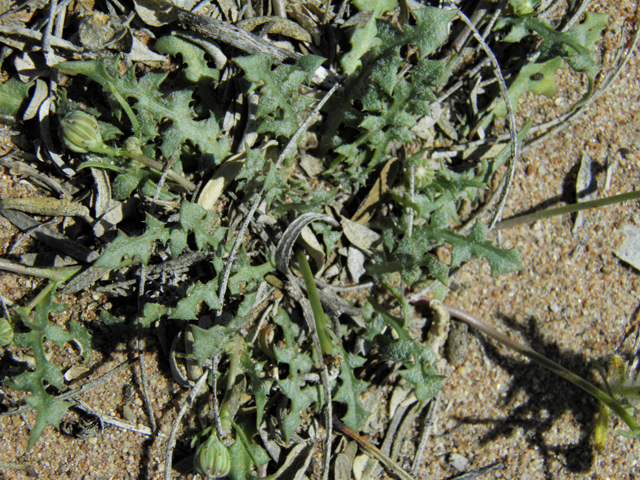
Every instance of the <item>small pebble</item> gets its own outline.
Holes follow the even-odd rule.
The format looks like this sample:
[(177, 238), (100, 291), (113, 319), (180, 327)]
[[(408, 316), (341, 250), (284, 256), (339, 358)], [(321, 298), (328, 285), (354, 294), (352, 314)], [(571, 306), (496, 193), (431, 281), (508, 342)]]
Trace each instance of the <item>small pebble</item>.
[(137, 421), (137, 417), (135, 413), (131, 407), (127, 404), (125, 404), (123, 408), (123, 416), (128, 422), (132, 423), (136, 423)]
[(464, 472), (468, 469), (469, 460), (465, 457), (461, 455), (456, 453), (452, 453), (449, 458), (449, 462), (451, 466), (455, 469), (460, 472)]

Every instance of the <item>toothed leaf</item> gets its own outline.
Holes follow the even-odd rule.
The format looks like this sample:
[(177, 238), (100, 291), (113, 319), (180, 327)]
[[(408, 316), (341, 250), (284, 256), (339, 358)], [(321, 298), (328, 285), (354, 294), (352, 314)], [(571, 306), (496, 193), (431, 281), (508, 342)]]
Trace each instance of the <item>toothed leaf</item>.
[(100, 257), (93, 265), (97, 267), (118, 268), (124, 258), (132, 259), (136, 256), (144, 265), (148, 264), (151, 255), (158, 241), (164, 244), (169, 240), (170, 234), (168, 230), (164, 228), (164, 224), (150, 215), (146, 215), (146, 222), (147, 227), (144, 234), (137, 237), (130, 237), (119, 230), (117, 238), (110, 243)]
[(180, 300), (170, 316), (172, 318), (188, 320), (192, 320), (198, 318), (198, 312), (201, 301), (205, 303), (213, 310), (219, 310), (221, 307), (218, 297), (218, 278), (204, 284), (199, 281), (188, 289), (186, 297)]

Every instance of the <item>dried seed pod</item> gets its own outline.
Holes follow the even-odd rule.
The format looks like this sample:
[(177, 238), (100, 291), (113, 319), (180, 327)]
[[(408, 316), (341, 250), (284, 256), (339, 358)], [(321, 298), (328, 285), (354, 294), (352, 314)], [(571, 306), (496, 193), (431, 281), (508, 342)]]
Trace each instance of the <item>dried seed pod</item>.
[(226, 476), (230, 472), (231, 460), (228, 449), (218, 440), (216, 431), (213, 429), (208, 439), (197, 448), (194, 458), (194, 468), (199, 474), (207, 478), (218, 478)]
[(0, 321), (0, 346), (4, 346), (8, 345), (12, 342), (14, 334), (13, 329), (11, 325), (8, 320), (2, 318)]
[(609, 381), (614, 389), (620, 389), (625, 383), (627, 379), (626, 363), (620, 355), (614, 354), (611, 358), (609, 364)]
[(276, 360), (275, 354), (273, 348), (275, 333), (275, 329), (272, 324), (268, 324), (259, 331), (258, 337), (258, 345), (261, 351), (270, 358)]
[(112, 149), (108, 147), (103, 143), (98, 123), (94, 116), (78, 110), (68, 113), (60, 122), (59, 135), (61, 140), (66, 147), (72, 151), (78, 153), (86, 153), (90, 152), (107, 154), (114, 153)]

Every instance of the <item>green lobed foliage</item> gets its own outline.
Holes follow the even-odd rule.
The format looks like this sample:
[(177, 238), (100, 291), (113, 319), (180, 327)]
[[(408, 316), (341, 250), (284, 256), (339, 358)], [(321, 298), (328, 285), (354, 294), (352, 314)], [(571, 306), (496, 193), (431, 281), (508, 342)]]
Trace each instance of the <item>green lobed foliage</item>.
[[(595, 43), (601, 39), (603, 30), (607, 27), (608, 15), (587, 12), (583, 22), (575, 24), (566, 32), (558, 31), (548, 22), (530, 15), (507, 17), (501, 17), (496, 24), (496, 30), (510, 28), (509, 32), (502, 41), (513, 43), (519, 42), (528, 35), (536, 35), (541, 39), (540, 54), (535, 61), (528, 63), (522, 68), (509, 88), (509, 95), (513, 104), (516, 109), (518, 98), (527, 91), (552, 97), (557, 91), (555, 76), (555, 70), (568, 66), (574, 71), (586, 74), (588, 81), (588, 89), (582, 99), (574, 105), (574, 109), (587, 101), (593, 92), (594, 80), (600, 69), (594, 55)], [(494, 110), (495, 115), (506, 116), (506, 106), (502, 100)]]
[[(382, 17), (397, 5), (394, 0), (379, 0), (373, 3), (355, 2), (357, 7), (375, 10), (367, 24), (351, 33), (351, 49), (340, 60), (345, 76), (342, 90), (326, 107), (331, 112), (318, 127), (321, 140), (320, 155), (328, 161), (322, 178), (348, 192), (372, 182), (394, 143), (409, 144), (417, 139), (412, 129), (421, 117), (429, 115), (447, 68), (447, 60), (431, 58), (445, 42), (456, 11), (428, 7), (412, 12), (416, 23), (400, 28)], [(122, 111), (128, 116), (133, 135), (147, 156), (158, 150), (164, 159), (175, 158), (174, 169), (184, 174), (183, 154), (201, 153), (200, 170), (186, 174), (201, 179), (231, 155), (231, 140), (220, 130), (221, 111), (204, 89), (215, 89), (221, 72), (207, 65), (203, 49), (178, 37), (163, 37), (156, 44), (157, 51), (182, 58), (183, 69), (170, 88), (166, 73), (146, 73), (137, 79), (133, 66), (120, 76), (118, 57), (85, 62), (66, 62), (57, 66), (62, 72), (83, 75), (101, 85), (115, 116), (122, 124)], [(501, 250), (490, 243), (486, 226), (477, 221), (468, 237), (455, 233), (451, 228), (463, 199), (475, 201), (494, 171), (505, 161), (504, 155), (490, 164), (485, 162), (475, 169), (455, 173), (443, 161), (409, 200), (406, 182), (397, 183), (391, 190), (387, 211), (393, 214), (374, 217), (368, 226), (382, 236), (382, 247), (373, 252), (366, 273), (383, 282), (398, 271), (408, 285), (432, 277), (446, 285), (450, 269), (476, 257), (486, 258), (495, 276), (522, 268), (520, 256), (516, 249)], [(282, 414), (282, 434), (287, 443), (302, 423), (303, 414), (309, 407), (319, 409), (324, 401), (322, 388), (303, 379), (318, 370), (318, 362), (307, 342), (298, 342), (303, 330), (282, 307), (273, 318), (280, 339), (265, 358), (260, 349), (246, 343), (242, 324), (251, 315), (259, 286), (266, 275), (275, 272), (275, 263), (269, 255), (255, 263), (243, 246), (231, 271), (228, 295), (236, 302), (232, 322), (207, 329), (191, 326), (194, 338), (193, 356), (201, 366), (214, 355), (235, 355), (230, 340), (243, 337), (238, 369), (249, 378), (247, 389), (256, 405), (255, 422), (238, 421), (230, 477), (238, 479), (250, 478), (251, 466), (268, 460), (263, 450), (251, 441), (255, 426), (262, 424), (265, 408), (274, 395), (286, 396), (287, 404)], [(185, 296), (170, 305), (147, 303), (139, 320), (145, 327), (160, 319), (196, 320), (202, 308), (221, 309), (218, 292), (230, 242), (217, 215), (181, 198), (178, 222), (168, 225), (148, 213), (143, 234), (132, 236), (120, 231), (93, 266), (115, 269), (127, 262), (149, 264), (155, 252), (165, 248), (175, 260), (191, 246), (210, 253), (215, 277), (196, 281), (185, 288)], [(306, 55), (295, 65), (276, 65), (270, 56), (254, 55), (233, 59), (240, 68), (244, 93), (258, 94), (258, 134), (277, 139), (283, 148), (317, 100), (311, 80), (324, 58)], [(588, 75), (591, 87), (597, 70), (591, 51), (606, 22), (602, 16), (590, 15), (564, 35), (528, 14), (507, 17), (498, 21), (498, 28), (512, 27), (504, 41), (516, 42), (532, 32), (543, 38), (539, 62), (525, 66), (509, 90), (514, 100), (526, 90), (547, 94), (553, 93), (553, 71), (565, 64)], [(435, 371), (436, 355), (406, 332), (413, 310), (399, 293), (391, 291), (403, 308), (403, 319), (393, 317), (373, 298), (360, 307), (367, 327), (357, 332), (380, 352), (380, 358), (397, 366), (400, 374), (414, 389), (417, 400), (424, 403), (438, 392), (443, 378)], [(61, 372), (43, 357), (44, 339), (60, 344), (74, 340), (88, 350), (88, 333), (72, 322), (69, 333), (48, 323), (48, 315), (59, 310), (49, 294), (36, 308), (33, 322), (26, 313), (22, 319), (29, 332), (15, 334), (15, 344), (33, 350), (38, 368), (12, 379), (11, 387), (32, 393), (28, 401), (39, 413), (28, 444), (32, 447), (45, 425), (57, 425), (69, 406), (46, 393), (44, 383), (62, 387)], [(276, 169), (269, 154), (249, 148), (242, 169), (236, 178), (236, 189), (247, 197), (263, 186), (267, 209), (278, 220), (290, 213), (303, 213), (332, 203), (340, 188), (309, 192), (293, 191), (285, 168)], [(368, 359), (345, 349), (348, 334), (358, 329), (346, 327), (332, 337), (339, 371), (330, 386), (332, 399), (346, 408), (342, 421), (355, 432), (365, 425), (370, 415), (360, 400), (371, 385), (355, 374)], [(139, 189), (146, 194), (153, 194), (153, 184), (144, 187), (149, 173), (131, 164), (110, 167), (118, 173), (113, 183), (115, 195), (123, 200)], [(334, 251), (342, 234), (323, 224), (312, 225), (323, 238), (328, 254)], [(430, 253), (439, 245), (451, 245), (451, 261), (446, 265)], [(104, 139), (116, 138), (120, 132), (112, 125)], [(410, 213), (415, 221), (411, 237), (406, 234)], [(287, 373), (276, 379), (267, 374), (275, 368)], [(406, 59), (407, 48), (416, 50), (410, 66)], [(545, 75), (542, 83), (530, 83), (537, 72)]]
[[(430, 105), (436, 98), (434, 93), (445, 67), (445, 62), (426, 58), (444, 43), (448, 34), (448, 26), (456, 12), (427, 7), (413, 12), (416, 20), (416, 26), (406, 26), (404, 31), (384, 21), (377, 21), (375, 44), (362, 59), (362, 67), (346, 79), (344, 92), (328, 107), (336, 113), (329, 118), (324, 127), (323, 143), (324, 151), (335, 151), (335, 158), (328, 173), (338, 182), (349, 184), (355, 181), (364, 185), (370, 173), (387, 157), (387, 148), (392, 141), (411, 143), (415, 137), (410, 129), (416, 124), (419, 116), (430, 114)], [(418, 50), (418, 61), (406, 78), (397, 74), (405, 62), (401, 56), (401, 48), (414, 44)], [(358, 132), (353, 139), (346, 137), (343, 132)]]
[(63, 416), (72, 404), (58, 399), (46, 391), (50, 385), (60, 390), (64, 388), (64, 379), (59, 367), (48, 360), (45, 354), (45, 342), (50, 342), (60, 347), (69, 342), (77, 343), (86, 359), (91, 352), (91, 337), (86, 328), (72, 320), (67, 331), (51, 323), (49, 319), (51, 314), (60, 314), (66, 310), (66, 306), (53, 301), (55, 286), (40, 301), (35, 308), (32, 316), (29, 309), (25, 308), (18, 309), (23, 324), (30, 330), (24, 333), (15, 333), (13, 340), (16, 346), (30, 350), (35, 360), (35, 370), (27, 371), (11, 379), (7, 383), (11, 388), (30, 393), (25, 402), (37, 411), (36, 421), (30, 432), (29, 438), (28, 449), (32, 448), (47, 425), (58, 427)]

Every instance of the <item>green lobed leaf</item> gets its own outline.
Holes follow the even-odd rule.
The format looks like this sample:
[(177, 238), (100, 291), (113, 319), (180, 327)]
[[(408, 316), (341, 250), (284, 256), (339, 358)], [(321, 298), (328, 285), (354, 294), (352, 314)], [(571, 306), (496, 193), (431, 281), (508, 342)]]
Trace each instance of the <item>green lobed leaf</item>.
[(144, 265), (148, 264), (151, 255), (155, 247), (155, 242), (160, 241), (163, 245), (169, 240), (170, 236), (169, 230), (165, 228), (164, 224), (150, 215), (146, 215), (146, 222), (147, 227), (144, 234), (137, 237), (130, 237), (121, 231), (118, 232), (118, 236), (107, 247), (100, 257), (94, 264), (95, 267), (119, 268), (123, 258), (138, 258)]
[(272, 165), (264, 181), (264, 188), (266, 193), (265, 198), (266, 205), (270, 205), (276, 197), (280, 197), (287, 188), (287, 184), (285, 178), (284, 173), (282, 168), (277, 169), (274, 164)]
[(76, 341), (81, 347), (86, 357), (91, 351), (90, 345), (91, 337), (87, 330), (75, 322), (70, 322), (70, 331), (66, 332), (61, 327), (50, 324), (49, 317), (51, 313), (61, 313), (67, 307), (53, 302), (54, 288), (39, 302), (34, 311), (33, 322), (29, 318), (29, 311), (25, 308), (19, 310), (23, 322), (30, 330), (30, 332), (14, 334), (14, 342), (18, 347), (31, 349), (36, 362), (36, 369), (31, 372), (27, 371), (8, 381), (8, 385), (15, 389), (32, 393), (26, 399), (27, 403), (37, 411), (36, 422), (31, 430), (29, 438), (28, 449), (33, 447), (47, 424), (58, 428), (61, 419), (71, 405), (48, 394), (45, 389), (45, 385), (51, 384), (61, 390), (64, 386), (64, 379), (59, 367), (46, 359), (43, 340), (47, 339), (61, 346), (68, 341)]
[[(520, 255), (516, 249), (502, 250), (493, 246), (487, 239), (487, 228), (480, 222), (476, 222), (469, 237), (465, 237), (448, 230), (447, 226), (448, 216), (441, 213), (432, 217), (431, 226), (420, 226), (414, 229), (412, 238), (405, 237), (399, 242), (397, 253), (403, 263), (405, 269), (422, 264), (423, 257), (436, 245), (448, 244), (452, 246), (451, 255), (451, 267), (456, 267), (469, 260), (472, 256), (486, 258), (489, 262), (493, 276), (519, 270), (523, 267)], [(441, 277), (443, 272), (434, 272), (434, 276)]]
[(347, 352), (338, 345), (335, 347), (341, 349), (340, 353), (343, 358), (339, 376), (342, 383), (333, 397), (333, 401), (344, 402), (347, 406), (347, 412), (342, 419), (343, 423), (350, 429), (357, 432), (364, 426), (371, 414), (364, 408), (360, 402), (360, 395), (366, 391), (369, 387), (368, 383), (356, 378), (354, 374), (354, 369), (360, 367), (365, 363), (366, 359)]
[(258, 362), (249, 355), (241, 355), (241, 363), (244, 371), (249, 374), (250, 382), (250, 388), (254, 396), (254, 400), (256, 404), (256, 415), (257, 413), (256, 424), (257, 428), (261, 424), (267, 399), (275, 379), (264, 375), (264, 367), (267, 361)]
[(233, 295), (240, 293), (240, 288), (244, 286), (243, 290), (250, 290), (256, 287), (259, 282), (263, 281), (265, 274), (275, 271), (275, 265), (269, 262), (266, 262), (261, 265), (253, 266), (250, 263), (245, 251), (243, 250), (237, 258), (236, 273), (229, 278), (229, 285), (230, 291)]
[(161, 319), (169, 310), (167, 306), (162, 304), (154, 303), (149, 302), (144, 304), (143, 311), (143, 315), (139, 319), (140, 323), (143, 327), (148, 328), (151, 324), (157, 320)]
[[(147, 73), (138, 80), (135, 76), (135, 66), (129, 69), (121, 76), (118, 70), (118, 57), (88, 61), (73, 61), (61, 63), (56, 66), (64, 73), (85, 75), (101, 85), (106, 92), (115, 92), (126, 100), (133, 99), (137, 101), (132, 105), (142, 129), (136, 133), (143, 141), (153, 140), (158, 133), (155, 125), (170, 124), (169, 128), (162, 134), (160, 150), (165, 159), (179, 156), (182, 145), (188, 140), (200, 148), (203, 153), (213, 155), (218, 163), (229, 155), (230, 141), (223, 136), (218, 125), (219, 119), (212, 116), (203, 120), (195, 120), (190, 104), (193, 100), (193, 89), (182, 89), (167, 96), (162, 95), (160, 86), (168, 74)], [(179, 169), (180, 161), (174, 165)]]
[(327, 205), (332, 203), (339, 189), (333, 189), (328, 191), (322, 191), (324, 190), (306, 192), (302, 195), (289, 190), (285, 200), (286, 203), (275, 202), (272, 209), (275, 214), (282, 214), (291, 211), (296, 211), (300, 214), (310, 212), (318, 212)]
[[(226, 228), (219, 226), (219, 219), (214, 212), (208, 211), (196, 204), (185, 201), (182, 201), (180, 209), (180, 225), (185, 232), (193, 232), (195, 236), (196, 244), (199, 250), (203, 249), (208, 244), (213, 250), (217, 249), (226, 232)], [(183, 237), (176, 235), (175, 239), (178, 243), (175, 250), (181, 252), (180, 247), (186, 244)]]
[[(354, 47), (342, 60), (347, 73), (356, 69), (361, 57), (363, 64), (357, 76), (352, 76), (345, 81), (346, 88), (343, 96), (335, 100), (330, 108), (335, 109), (337, 113), (327, 120), (323, 145), (326, 150), (332, 142), (333, 149), (347, 165), (343, 170), (334, 174), (336, 181), (365, 183), (368, 175), (386, 159), (388, 145), (392, 141), (408, 143), (414, 140), (414, 133), (409, 129), (416, 124), (417, 116), (429, 114), (429, 104), (436, 100), (435, 92), (444, 70), (445, 62), (427, 60), (426, 56), (435, 52), (448, 37), (448, 27), (457, 12), (428, 7), (412, 11), (417, 25), (407, 25), (403, 31), (387, 21), (377, 20), (374, 35), (373, 17), (365, 27), (357, 30), (356, 34), (364, 38), (353, 41)], [(399, 75), (406, 62), (400, 55), (401, 49), (408, 45), (416, 45), (419, 49), (418, 63), (410, 72), (410, 82)], [(347, 126), (357, 126), (360, 130), (365, 129), (367, 133), (358, 137), (351, 144), (338, 138), (339, 127), (343, 124)], [(364, 57), (358, 49), (365, 49), (369, 53)]]
[(313, 362), (308, 354), (303, 354), (299, 349), (295, 340), (295, 336), (299, 330), (298, 326), (292, 323), (288, 315), (283, 309), (279, 309), (278, 313), (274, 318), (274, 322), (281, 327), (285, 338), (285, 345), (274, 345), (274, 353), (279, 363), (285, 363), (289, 365), (289, 373), (286, 379), (278, 381), (278, 386), (282, 392), (290, 401), (289, 412), (284, 414), (282, 419), (284, 436), (287, 443), (301, 422), (300, 413), (318, 400), (318, 390), (312, 386), (305, 387), (300, 375), (309, 372), (313, 366)]
[(378, 31), (375, 17), (373, 15), (362, 28), (356, 28), (352, 31), (350, 36), (351, 50), (341, 57), (340, 62), (345, 75), (352, 75), (361, 65), (360, 59), (372, 48), (382, 43), (377, 36)]
[(180, 256), (184, 250), (188, 247), (188, 232), (181, 228), (172, 228), (170, 235), (170, 241), (169, 245), (172, 258), (176, 258)]
[(115, 198), (122, 201), (130, 198), (133, 192), (148, 175), (148, 173), (142, 170), (132, 170), (119, 174), (113, 182), (112, 187), (112, 191)]
[(210, 84), (218, 81), (220, 77), (220, 73), (217, 69), (209, 67), (205, 58), (205, 51), (197, 45), (182, 38), (172, 35), (160, 38), (155, 44), (155, 49), (162, 54), (175, 56), (180, 55), (184, 64), (186, 64), (184, 71), (184, 76), (187, 81), (196, 84)]
[(205, 284), (198, 281), (187, 290), (187, 295), (184, 299), (179, 300), (175, 308), (171, 313), (169, 318), (188, 320), (192, 320), (198, 318), (198, 311), (201, 302), (205, 302), (212, 310), (219, 310), (221, 307), (217, 294), (218, 288), (218, 276), (214, 279)]
[(238, 307), (236, 314), (236, 319), (242, 319), (247, 320), (252, 314), (258, 294), (258, 291), (254, 291), (254, 292), (244, 295), (241, 303)]
[(193, 351), (193, 355), (197, 360), (201, 367), (208, 359), (212, 358), (216, 355), (225, 352), (229, 349), (231, 340), (235, 333), (232, 329), (220, 325), (216, 325), (208, 329), (204, 329), (196, 326), (191, 326), (192, 331), (194, 338)]
[(269, 461), (269, 457), (263, 449), (251, 440), (257, 433), (248, 423), (244, 423), (238, 420), (238, 423), (234, 422), (232, 424), (236, 432), (236, 441), (229, 448), (229, 452), (232, 459), (231, 466), (228, 476), (235, 480), (245, 480), (257, 478), (252, 473), (252, 465), (263, 465)]
[(313, 73), (324, 60), (320, 57), (309, 55), (304, 57), (295, 65), (280, 65), (272, 71), (273, 57), (262, 54), (236, 58), (236, 63), (244, 70), (247, 80), (252, 82), (250, 91), (257, 90), (260, 95), (260, 99), (255, 117), (262, 120), (256, 132), (261, 133), (272, 133), (276, 136), (292, 137), (299, 125), (299, 115), (307, 110), (315, 100), (311, 97), (300, 93), (301, 84), (310, 82)]
[(386, 358), (396, 363), (401, 363), (406, 368), (400, 371), (400, 375), (411, 384), (414, 389), (414, 394), (419, 401), (424, 402), (436, 395), (441, 388), (443, 377), (436, 372), (432, 365), (436, 362), (437, 358), (426, 345), (422, 345), (418, 340), (399, 340), (386, 345), (381, 353), (385, 359)]
[[(237, 180), (244, 179), (250, 180), (254, 179), (261, 179), (263, 178), (262, 174), (267, 164), (267, 160), (265, 158), (265, 153), (263, 149), (253, 149), (249, 148), (247, 151), (247, 157), (241, 170), (236, 178)], [(245, 186), (244, 182), (241, 186)]]
[(405, 26), (404, 32), (399, 32), (397, 28), (389, 23), (380, 21), (379, 24), (379, 36), (383, 44), (386, 48), (410, 44), (416, 45), (420, 50), (420, 58), (423, 58), (433, 53), (448, 39), (449, 33), (449, 25), (458, 13), (454, 9), (448, 10), (432, 7), (426, 7), (413, 10), (412, 13), (416, 21), (416, 26)]
[(417, 399), (421, 402), (425, 402), (436, 395), (441, 389), (443, 376), (438, 375), (431, 365), (420, 359), (415, 362), (413, 366), (400, 372), (400, 375), (411, 384), (414, 389), (414, 393)]
[(290, 401), (289, 412), (282, 415), (282, 426), (285, 442), (289, 442), (293, 434), (301, 423), (301, 413), (309, 407), (313, 403), (318, 401), (318, 389), (313, 386), (308, 386), (301, 388), (304, 383), (296, 377), (298, 376), (278, 381), (278, 386), (282, 392)]
[[(512, 26), (512, 30), (504, 40), (508, 42), (520, 41), (526, 34), (534, 32), (542, 38), (541, 54), (536, 63), (531, 63), (522, 68), (518, 75), (509, 88), (509, 95), (516, 112), (518, 98), (527, 91), (548, 96), (554, 95), (557, 90), (555, 75), (555, 70), (569, 65), (574, 71), (586, 73), (589, 83), (588, 90), (574, 108), (585, 102), (593, 92), (593, 82), (601, 69), (595, 57), (595, 43), (601, 39), (603, 30), (608, 26), (608, 15), (586, 12), (584, 22), (575, 25), (566, 32), (557, 31), (548, 23), (541, 19), (529, 16), (503, 19), (496, 28), (501, 28), (508, 24)], [(506, 116), (506, 108), (502, 100), (493, 111), (496, 115)]]

